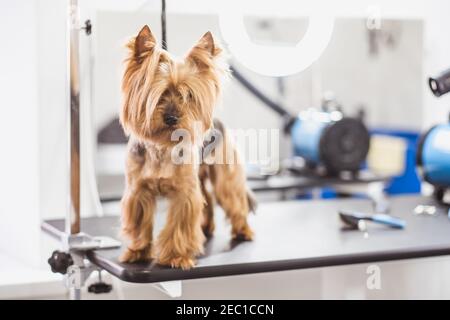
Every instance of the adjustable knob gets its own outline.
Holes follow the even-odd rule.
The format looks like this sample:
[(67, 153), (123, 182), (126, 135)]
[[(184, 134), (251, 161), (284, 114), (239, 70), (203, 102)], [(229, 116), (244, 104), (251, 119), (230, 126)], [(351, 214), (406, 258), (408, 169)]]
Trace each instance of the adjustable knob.
[(57, 250), (52, 253), (52, 254), (48, 261), (49, 264), (53, 273), (57, 273), (66, 274), (67, 272), (68, 267), (74, 264), (73, 260), (70, 254), (65, 252), (62, 252)]

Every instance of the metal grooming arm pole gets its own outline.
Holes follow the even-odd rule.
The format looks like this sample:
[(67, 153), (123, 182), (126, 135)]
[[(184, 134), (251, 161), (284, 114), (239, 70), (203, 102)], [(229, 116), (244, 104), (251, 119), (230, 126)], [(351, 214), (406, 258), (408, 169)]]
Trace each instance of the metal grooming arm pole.
[[(69, 150), (70, 154), (69, 167), (70, 176), (69, 209), (65, 221), (65, 231), (57, 234), (62, 244), (62, 251), (55, 250), (48, 260), (53, 272), (65, 275), (65, 282), (70, 291), (72, 299), (81, 299), (81, 288), (94, 270), (101, 272), (99, 268), (87, 262), (85, 254), (88, 250), (120, 247), (122, 243), (109, 237), (94, 237), (81, 232), (80, 199), (80, 125), (80, 79), (79, 34), (80, 30), (85, 29), (86, 33), (90, 34), (91, 28), (89, 19), (82, 28), (79, 20), (79, 13), (78, 0), (68, 0), (67, 33), (67, 76), (69, 115)], [(109, 291), (112, 287), (100, 281), (89, 288), (94, 292), (100, 293)], [(43, 222), (42, 229), (52, 232), (47, 224)]]
[(71, 250), (83, 251), (92, 249), (114, 247), (120, 246), (120, 243), (114, 239), (101, 237), (93, 237), (81, 232), (80, 201), (80, 178), (81, 174), (80, 167), (80, 81), (79, 44), (79, 32), (83, 29), (90, 35), (91, 29), (89, 19), (86, 23), (85, 27), (81, 27), (79, 20), (79, 13), (78, 0), (68, 0), (69, 4), (67, 33), (68, 39), (68, 47), (67, 52), (68, 64), (67, 77), (70, 109), (69, 116), (70, 138), (69, 142), (70, 148), (70, 161), (69, 165), (70, 177), (70, 187), (69, 200), (70, 206), (66, 220), (66, 225), (65, 232), (67, 236), (66, 249)]
[(68, 63), (67, 78), (69, 89), (69, 102), (70, 110), (69, 115), (70, 137), (69, 146), (70, 144), (70, 158), (69, 162), (70, 180), (70, 207), (66, 221), (66, 233), (72, 235), (80, 233), (80, 79), (79, 75), (80, 71), (79, 60), (79, 13), (78, 0), (69, 0), (69, 6), (67, 32), (67, 39), (68, 43), (67, 52), (67, 61)]

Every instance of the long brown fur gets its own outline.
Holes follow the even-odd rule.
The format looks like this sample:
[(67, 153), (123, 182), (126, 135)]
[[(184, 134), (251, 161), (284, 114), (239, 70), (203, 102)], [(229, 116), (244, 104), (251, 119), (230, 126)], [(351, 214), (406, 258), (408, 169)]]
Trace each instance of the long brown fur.
[[(202, 253), (206, 237), (212, 236), (214, 230), (213, 209), (215, 201), (222, 206), (232, 226), (232, 237), (243, 240), (251, 240), (254, 234), (247, 222), (248, 212), (254, 209), (254, 201), (246, 186), (245, 174), (241, 165), (236, 162), (229, 164), (216, 163), (206, 164), (187, 163), (177, 164), (172, 161), (172, 153), (177, 142), (170, 139), (174, 129), (185, 129), (195, 137), (193, 123), (200, 123), (202, 134), (215, 126), (222, 134), (223, 138), (216, 153), (232, 152), (237, 160), (237, 154), (221, 124), (213, 121), (212, 114), (221, 92), (221, 80), (228, 72), (228, 68), (221, 60), (222, 49), (215, 44), (211, 33), (207, 32), (182, 60), (175, 60), (169, 53), (158, 46), (148, 26), (144, 26), (138, 35), (129, 42), (128, 47), (130, 54), (127, 60), (122, 86), (124, 101), (120, 117), (123, 128), (130, 137), (127, 156), (126, 188), (122, 201), (122, 234), (127, 240), (127, 248), (121, 257), (122, 262), (146, 261), (155, 257), (160, 264), (187, 269), (194, 266), (196, 256)], [(155, 245), (152, 230), (157, 196), (169, 198), (169, 210), (165, 226), (158, 236)], [(179, 121), (174, 125), (167, 125), (164, 119), (168, 112), (176, 116)], [(200, 147), (197, 139), (190, 141)]]

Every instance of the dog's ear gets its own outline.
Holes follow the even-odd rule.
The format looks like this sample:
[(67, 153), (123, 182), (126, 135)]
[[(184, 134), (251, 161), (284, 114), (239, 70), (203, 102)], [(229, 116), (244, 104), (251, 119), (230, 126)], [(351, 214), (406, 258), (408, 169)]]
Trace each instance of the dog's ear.
[(156, 40), (147, 24), (141, 30), (135, 39), (134, 48), (135, 57), (137, 58), (141, 56), (142, 54), (151, 50), (156, 46)]
[(216, 58), (222, 51), (218, 45), (215, 42), (211, 32), (208, 32), (204, 34), (194, 47), (190, 51), (187, 56), (187, 60), (191, 61), (199, 67), (209, 67), (213, 62), (214, 58)]
[(211, 32), (209, 31), (207, 32), (206, 32), (198, 42), (195, 47), (196, 48), (205, 50), (213, 56), (215, 52), (215, 48), (214, 39)]

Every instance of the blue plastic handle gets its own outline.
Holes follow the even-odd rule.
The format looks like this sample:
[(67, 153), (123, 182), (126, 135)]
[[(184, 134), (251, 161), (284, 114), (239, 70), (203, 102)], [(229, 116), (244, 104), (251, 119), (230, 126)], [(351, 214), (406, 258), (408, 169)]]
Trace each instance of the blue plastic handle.
[(372, 216), (372, 221), (375, 222), (382, 224), (387, 225), (391, 227), (401, 229), (405, 228), (406, 224), (407, 223), (403, 220), (388, 215), (382, 214), (376, 214)]

